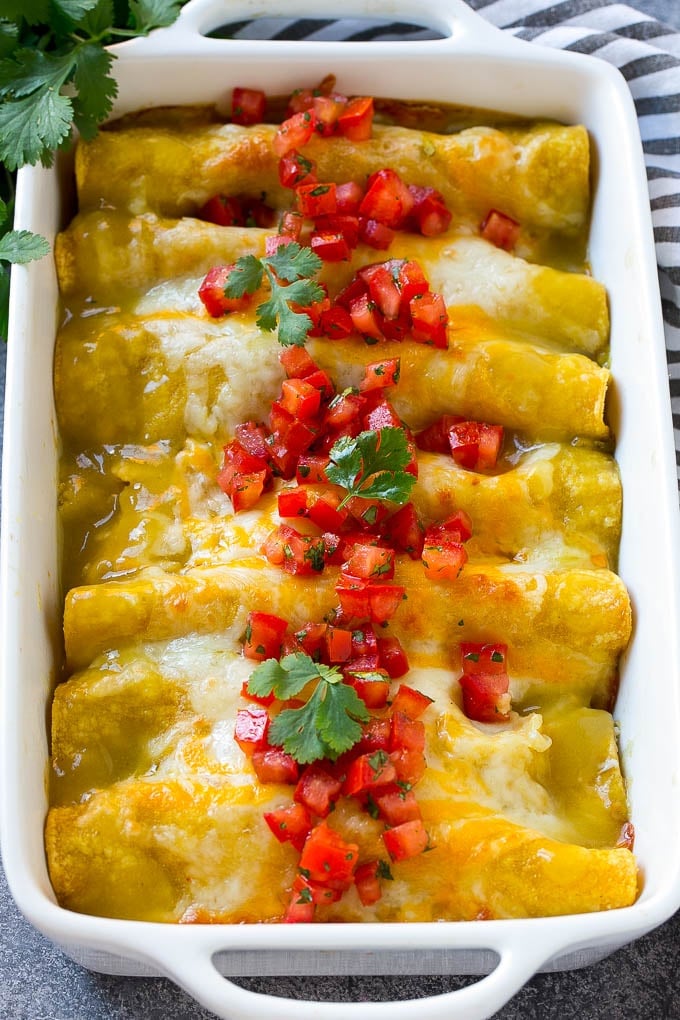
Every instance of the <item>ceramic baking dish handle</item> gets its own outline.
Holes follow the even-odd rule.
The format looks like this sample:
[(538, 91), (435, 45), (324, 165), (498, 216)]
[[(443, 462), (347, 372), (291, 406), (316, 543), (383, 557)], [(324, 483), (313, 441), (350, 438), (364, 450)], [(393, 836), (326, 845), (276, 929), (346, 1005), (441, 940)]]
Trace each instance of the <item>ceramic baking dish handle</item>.
[[(243, 46), (244, 40), (208, 39), (206, 35), (221, 24), (264, 17), (306, 18), (364, 18), (414, 22), (441, 32), (443, 40), (428, 41), (428, 45), (459, 45), (468, 38), (503, 39), (502, 33), (474, 12), (461, 0), (338, 0), (337, 4), (328, 4), (320, 8), (318, 0), (236, 0), (189, 0), (174, 24), (151, 33), (148, 37), (131, 40), (113, 48), (118, 52), (148, 54), (157, 51), (167, 55), (176, 51), (200, 53), (214, 52), (217, 45), (224, 47)], [(257, 46), (277, 46), (276, 40), (256, 40)], [(418, 45), (411, 40), (384, 44), (393, 46)], [(362, 43), (335, 43), (339, 45), (366, 46)], [(511, 38), (503, 40), (506, 46), (516, 41)]]
[(205, 938), (183, 947), (161, 941), (154, 948), (154, 963), (202, 1005), (223, 1020), (321, 1020), (412, 1020), (416, 1008), (419, 1020), (486, 1020), (508, 1002), (548, 959), (564, 949), (562, 935), (523, 941), (514, 944), (478, 934), (476, 938), (461, 939), (461, 948), (491, 949), (498, 954), (499, 962), (492, 972), (469, 986), (433, 997), (395, 1001), (373, 1002), (338, 1002), (292, 999), (249, 991), (223, 977), (215, 966), (214, 957), (224, 950), (218, 931), (205, 933)]

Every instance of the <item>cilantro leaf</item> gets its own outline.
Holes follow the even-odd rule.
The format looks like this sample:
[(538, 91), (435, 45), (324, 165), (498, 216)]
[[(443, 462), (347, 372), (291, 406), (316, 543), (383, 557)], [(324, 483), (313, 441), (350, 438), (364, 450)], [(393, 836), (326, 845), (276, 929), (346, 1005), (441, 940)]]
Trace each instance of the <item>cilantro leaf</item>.
[(155, 28), (164, 27), (172, 24), (178, 15), (182, 0), (130, 0), (131, 23), (134, 30), (140, 34), (145, 34)]
[(299, 708), (282, 710), (271, 722), (270, 739), (273, 744), (280, 745), (300, 763), (304, 764), (326, 757), (333, 759), (350, 748), (359, 740), (362, 731), (359, 722), (367, 720), (369, 715), (365, 705), (352, 687), (345, 683), (337, 666), (330, 667), (316, 662), (304, 653), (299, 652), (285, 656), (278, 663), (275, 659), (266, 660), (255, 669), (248, 682), (248, 692), (263, 697), (273, 693), (279, 700), (287, 700), (299, 694), (309, 684), (316, 681), (316, 685), (307, 702)]
[(73, 110), (72, 104), (68, 98), (49, 88), (45, 88), (35, 94), (0, 104), (0, 161), (4, 162), (9, 170), (13, 170), (26, 163), (34, 163), (41, 158), (47, 166), (51, 161), (51, 150), (61, 145), (70, 134)]
[(49, 253), (51, 247), (43, 236), (22, 230), (23, 231), (9, 231), (0, 238), (0, 259), (17, 264), (23, 264), (43, 257)]
[(5, 96), (11, 95), (15, 99), (23, 97), (45, 88), (57, 90), (63, 85), (72, 71), (74, 59), (72, 54), (54, 55), (31, 49), (19, 49), (14, 54), (13, 58), (0, 61), (0, 95)]
[(415, 478), (411, 473), (403, 470), (408, 464), (411, 458), (405, 431), (399, 428), (387, 427), (379, 431), (371, 430), (362, 432), (355, 438), (343, 437), (334, 444), (330, 451), (331, 462), (326, 470), (328, 480), (345, 488), (348, 492), (339, 506), (345, 505), (353, 496), (383, 500), (402, 505), (408, 500)]
[(86, 139), (91, 139), (96, 133), (98, 125), (110, 112), (118, 90), (117, 83), (109, 74), (114, 59), (112, 55), (97, 45), (90, 43), (77, 50), (74, 78), (74, 83), (78, 93), (73, 100), (74, 114), (74, 122), (80, 133)]
[(321, 266), (321, 260), (309, 249), (294, 242), (278, 248), (274, 254), (260, 259), (253, 255), (243, 256), (237, 260), (225, 286), (225, 295), (235, 298), (254, 293), (261, 285), (266, 275), (272, 293), (267, 300), (258, 305), (256, 322), (259, 328), (272, 333), (278, 327), (278, 340), (284, 346), (303, 345), (312, 326), (311, 318), (303, 311), (298, 311), (291, 307), (291, 303), (303, 307), (323, 299), (325, 292), (311, 277)]

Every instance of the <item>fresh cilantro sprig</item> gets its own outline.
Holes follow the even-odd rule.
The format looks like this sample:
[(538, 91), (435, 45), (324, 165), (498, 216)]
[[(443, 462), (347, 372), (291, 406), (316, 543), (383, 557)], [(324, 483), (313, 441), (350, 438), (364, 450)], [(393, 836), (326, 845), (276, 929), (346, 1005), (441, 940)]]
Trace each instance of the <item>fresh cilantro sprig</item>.
[(27, 231), (11, 230), (13, 215), (13, 201), (7, 203), (0, 197), (0, 338), (6, 341), (8, 329), (8, 307), (10, 271), (10, 264), (23, 264), (41, 258), (49, 252), (49, 245), (45, 238)]
[(311, 249), (294, 242), (279, 247), (275, 253), (260, 259), (253, 255), (243, 256), (237, 260), (225, 287), (225, 296), (234, 298), (253, 293), (260, 288), (266, 276), (271, 290), (271, 297), (257, 307), (257, 325), (262, 329), (272, 333), (278, 326), (278, 340), (284, 346), (303, 346), (313, 323), (308, 315), (291, 307), (291, 303), (304, 307), (324, 298), (324, 291), (312, 278), (321, 268), (321, 260)]
[(316, 686), (306, 703), (300, 708), (282, 710), (272, 721), (269, 732), (271, 744), (281, 746), (301, 764), (307, 764), (322, 758), (335, 759), (353, 746), (360, 739), (362, 732), (360, 722), (368, 720), (369, 714), (364, 703), (353, 688), (344, 681), (338, 667), (317, 663), (305, 653), (298, 652), (283, 657), (280, 662), (274, 659), (266, 660), (255, 669), (248, 682), (248, 692), (261, 698), (272, 694), (283, 702), (296, 696), (309, 684), (315, 682)]
[(117, 92), (116, 82), (109, 73), (115, 56), (103, 49), (107, 45), (129, 37), (147, 34), (150, 30), (171, 24), (179, 12), (182, 0), (84, 0), (5, 0), (0, 18), (0, 159), (10, 171), (26, 164), (51, 164), (53, 150), (68, 145), (74, 123), (83, 137), (91, 138), (110, 111)]
[(325, 472), (329, 481), (346, 489), (347, 493), (339, 505), (340, 510), (354, 496), (388, 501), (400, 505), (406, 504), (416, 478), (404, 469), (411, 459), (405, 430), (394, 427), (386, 427), (379, 431), (371, 430), (361, 432), (357, 437), (343, 437), (336, 441), (329, 453), (330, 463)]

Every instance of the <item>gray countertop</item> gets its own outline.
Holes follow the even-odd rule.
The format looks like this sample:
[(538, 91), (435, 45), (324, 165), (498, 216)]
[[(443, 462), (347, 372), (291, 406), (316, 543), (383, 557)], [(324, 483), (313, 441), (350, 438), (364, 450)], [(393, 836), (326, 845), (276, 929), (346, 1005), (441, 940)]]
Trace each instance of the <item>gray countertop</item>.
[[(207, 1020), (209, 1015), (170, 982), (164, 979), (115, 977), (89, 972), (71, 961), (27, 923), (15, 908), (0, 868), (0, 1020), (185, 1020)], [(662, 927), (600, 962), (582, 970), (536, 975), (497, 1016), (501, 1020), (619, 1020), (680, 1020), (680, 913)], [(322, 1000), (385, 1001), (438, 994), (463, 986), (469, 979), (450, 977), (399, 977), (248, 978), (239, 981), (253, 990), (299, 998), (317, 998)], [(680, 0), (637, 0), (630, 5), (680, 28)], [(5, 348), (0, 343), (0, 402), (4, 402)], [(668, 852), (680, 852), (676, 846)]]

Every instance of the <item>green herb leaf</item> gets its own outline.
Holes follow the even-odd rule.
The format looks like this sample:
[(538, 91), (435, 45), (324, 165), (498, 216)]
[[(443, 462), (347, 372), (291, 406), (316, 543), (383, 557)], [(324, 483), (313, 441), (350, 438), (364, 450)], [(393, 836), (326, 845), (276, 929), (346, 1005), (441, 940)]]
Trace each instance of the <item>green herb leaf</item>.
[(23, 264), (43, 257), (49, 253), (50, 247), (46, 239), (40, 235), (21, 230), (23, 231), (9, 231), (0, 238), (0, 260), (4, 260), (12, 263)]
[(78, 94), (73, 100), (75, 126), (86, 140), (93, 138), (101, 121), (111, 112), (113, 101), (117, 94), (117, 83), (109, 74), (114, 59), (112, 55), (97, 45), (90, 43), (77, 50), (75, 70), (73, 80)]
[(46, 87), (38, 93), (17, 100), (1, 103), (0, 108), (0, 161), (4, 162), (9, 170), (13, 170), (26, 163), (34, 163), (41, 159), (48, 166), (51, 161), (51, 151), (61, 145), (70, 134), (73, 111), (72, 103), (68, 98)]
[(331, 462), (326, 470), (328, 480), (345, 488), (347, 493), (340, 506), (344, 505), (354, 496), (383, 500), (400, 505), (407, 502), (415, 480), (413, 475), (403, 470), (411, 460), (405, 430), (389, 426), (379, 431), (364, 431), (354, 438), (344, 437), (338, 440), (330, 450)]
[(155, 28), (164, 27), (172, 24), (178, 15), (183, 0), (130, 0), (130, 9), (133, 29), (140, 34), (145, 34)]

